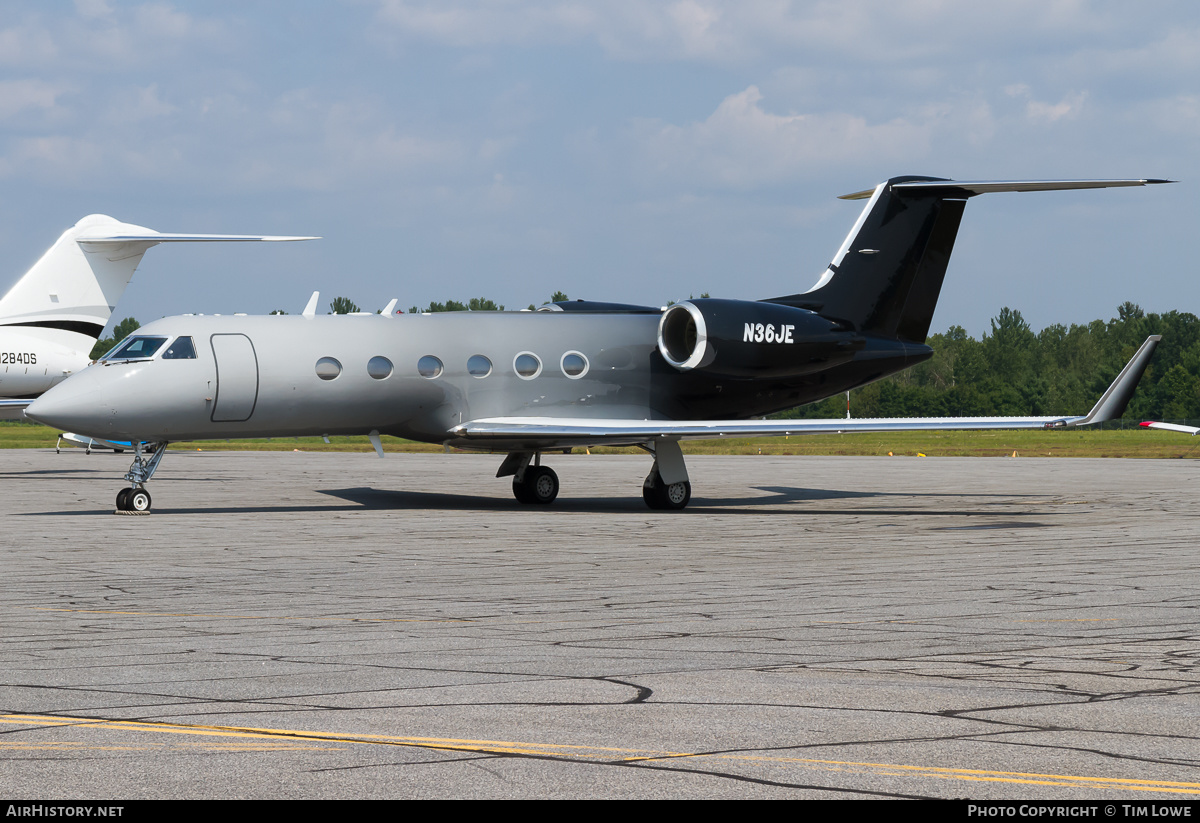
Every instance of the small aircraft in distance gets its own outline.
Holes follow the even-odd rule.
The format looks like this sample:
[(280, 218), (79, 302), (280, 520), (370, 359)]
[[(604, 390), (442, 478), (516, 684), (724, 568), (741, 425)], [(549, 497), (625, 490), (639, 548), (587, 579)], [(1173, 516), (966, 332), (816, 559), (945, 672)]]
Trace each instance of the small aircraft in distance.
[(1033, 417), (788, 420), (755, 419), (847, 391), (928, 359), (933, 353), (925, 341), (966, 202), (978, 194), (1137, 186), (1166, 180), (959, 181), (906, 175), (844, 197), (868, 202), (826, 271), (809, 291), (765, 300), (695, 299), (664, 308), (587, 301), (559, 302), (538, 311), (417, 314), (262, 316), (176, 316), (146, 324), (95, 365), (40, 396), (26, 411), (29, 418), (87, 436), (134, 443), (135, 457), (117, 501), (118, 511), (150, 511), (147, 486), (170, 441), (305, 435), (367, 435), (382, 457), (379, 435), (386, 434), (462, 448), (505, 453), (496, 476), (512, 478), (513, 494), (523, 504), (549, 504), (559, 493), (559, 477), (540, 460), (543, 453), (597, 445), (639, 445), (654, 458), (641, 492), (651, 509), (684, 509), (692, 494), (680, 440), (833, 432), (965, 429), (1072, 428), (1120, 416), (1159, 339), (1150, 337), (1088, 414)]
[(110, 450), (117, 454), (133, 449), (133, 444), (129, 442), (115, 442), (89, 437), (68, 432), (61, 432), (57, 440), (55, 449), (56, 453), (60, 453), (62, 445), (65, 441), (68, 446), (75, 446), (84, 448), (86, 454), (90, 454), (93, 449)]
[(95, 214), (82, 218), (57, 241), (0, 300), (0, 399), (0, 419), (19, 419), (30, 400), (89, 364), (90, 353), (147, 249), (162, 242), (290, 241), (316, 238), (251, 235), (167, 234), (119, 221), (105, 215)]
[(1193, 435), (1200, 434), (1200, 428), (1192, 427), (1184, 425), (1152, 421), (1142, 421), (1139, 426), (1154, 429), (1163, 430)]

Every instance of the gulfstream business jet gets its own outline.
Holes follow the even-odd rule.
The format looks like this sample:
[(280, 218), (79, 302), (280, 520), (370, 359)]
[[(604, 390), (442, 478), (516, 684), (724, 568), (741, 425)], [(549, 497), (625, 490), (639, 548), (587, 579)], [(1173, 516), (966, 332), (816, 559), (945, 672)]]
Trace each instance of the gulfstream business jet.
[(581, 301), (556, 303), (549, 311), (303, 316), (170, 317), (146, 325), (97, 364), (45, 394), (30, 406), (26, 416), (85, 436), (134, 444), (135, 459), (116, 502), (120, 511), (149, 511), (152, 500), (146, 487), (170, 441), (294, 435), (367, 434), (381, 454), (380, 433), (505, 455), (496, 476), (512, 478), (514, 497), (523, 504), (550, 504), (560, 491), (557, 473), (543, 462), (543, 454), (590, 445), (640, 445), (654, 460), (641, 492), (652, 509), (683, 509), (692, 492), (679, 441), (824, 432), (1085, 427), (1121, 415), (1159, 340), (1149, 338), (1090, 411), (1035, 417), (763, 420), (764, 415), (845, 392), (922, 362), (934, 353), (925, 342), (966, 202), (980, 194), (1139, 186), (1162, 180), (961, 181), (906, 175), (846, 197), (867, 203), (828, 267), (809, 291), (764, 300), (694, 299), (665, 308)]

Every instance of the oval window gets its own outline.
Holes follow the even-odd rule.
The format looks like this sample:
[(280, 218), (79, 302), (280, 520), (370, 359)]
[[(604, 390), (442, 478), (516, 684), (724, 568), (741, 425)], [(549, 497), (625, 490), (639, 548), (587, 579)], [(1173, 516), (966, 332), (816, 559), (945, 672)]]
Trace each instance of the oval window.
[(436, 378), (442, 373), (443, 369), (442, 361), (436, 357), (431, 355), (426, 355), (419, 359), (417, 367), (420, 376), (430, 379)]
[(529, 352), (522, 352), (515, 357), (513, 363), (514, 369), (519, 376), (524, 379), (531, 379), (535, 378), (540, 374), (542, 366), (541, 362), (536, 355)]
[(318, 377), (324, 380), (332, 380), (338, 377), (342, 370), (342, 365), (337, 359), (330, 357), (322, 357), (317, 361), (315, 369)]
[(588, 371), (589, 365), (587, 358), (581, 352), (571, 351), (563, 355), (560, 365), (564, 374), (570, 378), (577, 379), (583, 376)]
[(470, 375), (477, 378), (482, 378), (488, 376), (492, 370), (492, 362), (485, 356), (477, 354), (470, 357), (467, 362), (467, 370)]
[(388, 359), (381, 356), (374, 356), (368, 362), (367, 367), (367, 371), (370, 377), (379, 380), (389, 377), (393, 370), (393, 363)]

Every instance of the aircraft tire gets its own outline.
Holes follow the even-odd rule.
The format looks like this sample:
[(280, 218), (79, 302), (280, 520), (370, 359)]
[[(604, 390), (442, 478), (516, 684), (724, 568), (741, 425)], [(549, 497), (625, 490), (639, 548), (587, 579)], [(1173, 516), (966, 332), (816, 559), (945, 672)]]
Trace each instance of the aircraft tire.
[(667, 485), (657, 473), (652, 484), (643, 486), (643, 497), (649, 508), (657, 510), (683, 510), (690, 501), (691, 489), (689, 481)]
[(128, 501), (127, 510), (138, 512), (148, 512), (151, 507), (151, 495), (144, 489), (133, 489), (128, 496)]
[(525, 475), (526, 485), (529, 502), (540, 505), (548, 505), (554, 501), (558, 495), (560, 486), (557, 474), (550, 467), (541, 466), (527, 469)]
[(116, 499), (116, 508), (120, 511), (129, 511), (129, 496), (132, 490), (129, 488), (123, 488), (118, 493)]
[(513, 494), (517, 501), (522, 504), (530, 504), (533, 502), (529, 495), (527, 487), (525, 483), (521, 482), (514, 478), (512, 485)]

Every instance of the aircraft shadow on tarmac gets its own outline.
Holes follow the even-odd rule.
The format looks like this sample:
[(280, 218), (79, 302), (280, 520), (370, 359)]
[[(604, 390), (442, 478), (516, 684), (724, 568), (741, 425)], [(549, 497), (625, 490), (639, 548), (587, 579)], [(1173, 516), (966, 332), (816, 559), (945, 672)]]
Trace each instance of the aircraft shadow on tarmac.
[[(298, 504), (283, 505), (177, 506), (166, 503), (155, 509), (157, 515), (284, 513), (288, 512), (421, 510), (470, 511), (582, 512), (652, 514), (641, 499), (604, 497), (584, 498), (561, 497), (548, 507), (524, 506), (509, 497), (490, 497), (462, 494), (353, 487), (341, 489), (323, 489), (316, 492), (344, 501), (347, 505), (313, 506)], [(1011, 517), (1034, 513), (1013, 511), (1011, 507), (989, 502), (983, 505), (996, 508), (935, 509), (914, 507), (891, 508), (886, 505), (869, 508), (837, 509), (815, 509), (797, 504), (853, 499), (872, 500), (878, 503), (925, 497), (960, 498), (996, 498), (1021, 506), (1029, 495), (961, 493), (957, 494), (913, 492), (855, 491), (774, 486), (753, 487), (765, 493), (761, 496), (718, 498), (695, 497), (687, 512), (714, 514), (775, 514), (883, 516), (914, 515), (994, 518), (999, 515)], [(20, 512), (24, 515), (91, 515), (108, 513), (103, 510)], [(1013, 526), (1047, 525), (1030, 523), (1008, 522)]]
[[(835, 513), (790, 506), (809, 502), (854, 499), (923, 497), (928, 495), (917, 492), (852, 491), (774, 486), (754, 487), (767, 494), (757, 497), (714, 498), (694, 497), (687, 511), (706, 513), (741, 513), (759, 515), (766, 513), (793, 514)], [(324, 494), (358, 504), (361, 508), (377, 510), (521, 510), (538, 511), (541, 507), (525, 507), (508, 498), (495, 498), (437, 492), (404, 491), (358, 487), (354, 488), (319, 490)], [(641, 499), (604, 497), (588, 498), (561, 497), (543, 511), (650, 513)], [(854, 514), (994, 515), (1001, 512), (970, 510), (903, 510), (885, 508), (881, 509), (855, 509)], [(1013, 495), (944, 495), (937, 496), (970, 497), (993, 496), (1011, 500)]]

